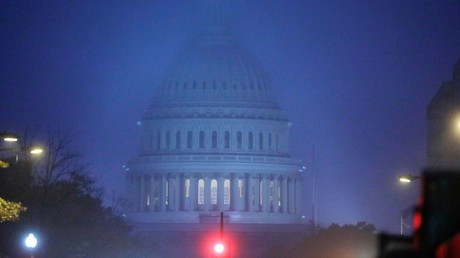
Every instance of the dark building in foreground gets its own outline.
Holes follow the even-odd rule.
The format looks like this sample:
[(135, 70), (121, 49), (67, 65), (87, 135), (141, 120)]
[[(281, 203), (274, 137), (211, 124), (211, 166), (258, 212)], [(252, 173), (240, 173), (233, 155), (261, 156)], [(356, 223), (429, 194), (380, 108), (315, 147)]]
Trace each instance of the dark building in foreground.
[(172, 256), (179, 255), (184, 252), (191, 256), (204, 256), (205, 247), (197, 248), (219, 230), (220, 213), (224, 212), (225, 236), (232, 238), (233, 251), (236, 257), (255, 257), (264, 252), (261, 248), (276, 245), (289, 245), (305, 233), (301, 210), (302, 198), (302, 166), (299, 161), (290, 157), (288, 147), (288, 133), (290, 125), (283, 111), (278, 105), (271, 91), (271, 85), (262, 67), (254, 57), (240, 46), (228, 27), (225, 17), (216, 12), (211, 22), (204, 29), (187, 52), (179, 59), (159, 86), (150, 107), (146, 111), (140, 123), (142, 141), (139, 154), (127, 163), (127, 181), (132, 209), (128, 217), (153, 245), (159, 244), (159, 249)]
[(460, 169), (460, 58), (453, 68), (453, 75), (452, 80), (443, 82), (441, 86), (429, 104), (427, 110), (427, 165), (429, 168), (442, 169)]

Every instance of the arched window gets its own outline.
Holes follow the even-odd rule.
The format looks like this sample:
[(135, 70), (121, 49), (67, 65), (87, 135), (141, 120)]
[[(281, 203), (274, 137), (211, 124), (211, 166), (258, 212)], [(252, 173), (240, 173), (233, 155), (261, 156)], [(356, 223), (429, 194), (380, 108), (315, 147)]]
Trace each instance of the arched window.
[(180, 149), (181, 147), (181, 135), (180, 131), (177, 131), (176, 134), (176, 149)]
[(217, 205), (217, 198), (218, 186), (217, 181), (216, 179), (212, 179), (211, 182), (211, 193), (210, 204), (213, 205)]
[(198, 199), (198, 205), (204, 205), (204, 181), (203, 179), (199, 179), (198, 182), (198, 191), (197, 195)]
[(230, 197), (231, 199), (230, 190), (230, 181), (229, 179), (225, 179), (224, 182), (224, 205), (230, 205)]
[(259, 149), (262, 150), (263, 148), (263, 133), (261, 132), (259, 132)]
[(278, 194), (277, 209), (280, 209), (281, 205), (281, 198), (282, 200), (281, 195), (281, 184), (278, 184), (278, 189), (277, 187)]
[(242, 134), (239, 130), (239, 132), (237, 132), (237, 148), (240, 149), (242, 148)]
[(274, 198), (275, 189), (274, 188), (274, 181), (272, 180), (270, 180), (269, 186), (270, 198), (269, 196), (270, 202), (270, 207), (273, 211), (275, 209)]
[(224, 136), (224, 146), (226, 149), (230, 148), (230, 133), (229, 131), (225, 131)]
[(248, 149), (253, 149), (253, 133), (251, 132), (249, 132), (248, 139)]
[(187, 148), (191, 149), (192, 147), (192, 131), (188, 131), (187, 134)]
[(165, 205), (168, 206), (169, 202), (169, 180), (168, 178), (165, 182), (165, 187), (164, 191), (165, 189), (164, 195), (165, 193)]
[(200, 131), (199, 134), (199, 148), (204, 148), (205, 146), (204, 140), (205, 138), (204, 131)]
[(260, 180), (259, 183), (259, 204), (262, 208), (263, 202), (264, 193), (263, 180)]
[(212, 148), (217, 148), (217, 133), (218, 132), (214, 131), (212, 133)]

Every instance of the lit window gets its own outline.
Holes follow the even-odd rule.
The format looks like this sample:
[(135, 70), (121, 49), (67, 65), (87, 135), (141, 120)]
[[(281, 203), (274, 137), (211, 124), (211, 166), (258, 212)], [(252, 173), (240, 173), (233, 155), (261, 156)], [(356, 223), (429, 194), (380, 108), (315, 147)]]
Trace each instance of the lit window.
[(277, 203), (278, 207), (281, 207), (281, 187), (282, 186), (278, 185), (278, 191), (277, 189), (278, 193), (278, 202)]
[(199, 205), (203, 205), (204, 203), (204, 181), (203, 179), (199, 179), (198, 182), (198, 203)]
[(185, 179), (184, 184), (184, 197), (187, 198), (189, 197), (190, 191), (190, 179)]
[(238, 179), (238, 183), (239, 195), (240, 198), (244, 198), (244, 181), (242, 179)]
[(168, 205), (169, 203), (169, 180), (166, 180), (165, 183), (165, 204)]
[(224, 205), (230, 205), (230, 197), (231, 199), (230, 190), (230, 180), (228, 179), (227, 178), (224, 182)]
[(211, 182), (211, 205), (216, 205), (217, 203), (217, 181), (216, 179), (212, 179)]
[(263, 204), (263, 180), (260, 180), (259, 183), (259, 205), (262, 206)]
[(269, 188), (270, 194), (269, 200), (270, 198), (270, 207), (273, 207), (274, 205), (274, 182), (275, 181), (271, 180), (269, 186), (270, 184)]

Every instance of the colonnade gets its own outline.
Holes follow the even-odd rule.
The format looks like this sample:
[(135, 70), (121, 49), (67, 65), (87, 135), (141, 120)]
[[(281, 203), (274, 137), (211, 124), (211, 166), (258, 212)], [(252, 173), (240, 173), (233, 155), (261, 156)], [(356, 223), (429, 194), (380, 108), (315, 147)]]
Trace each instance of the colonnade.
[(130, 197), (133, 204), (133, 212), (156, 212), (179, 211), (231, 211), (285, 213), (300, 213), (301, 187), (301, 180), (297, 174), (289, 175), (257, 174), (240, 174), (232, 173), (226, 174), (218, 173), (214, 174), (202, 173), (189, 174), (183, 173), (154, 173), (150, 174), (132, 174), (128, 177)]

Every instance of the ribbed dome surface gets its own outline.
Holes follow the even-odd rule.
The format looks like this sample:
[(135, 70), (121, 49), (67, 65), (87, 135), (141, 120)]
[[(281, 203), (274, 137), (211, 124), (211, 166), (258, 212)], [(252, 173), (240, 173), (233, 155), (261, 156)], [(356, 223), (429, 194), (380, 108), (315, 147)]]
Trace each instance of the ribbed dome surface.
[(208, 106), (234, 106), (279, 109), (272, 95), (270, 85), (262, 68), (258, 61), (246, 51), (240, 47), (225, 26), (208, 26), (193, 45), (173, 68), (158, 93), (152, 104), (152, 108), (170, 106)]

